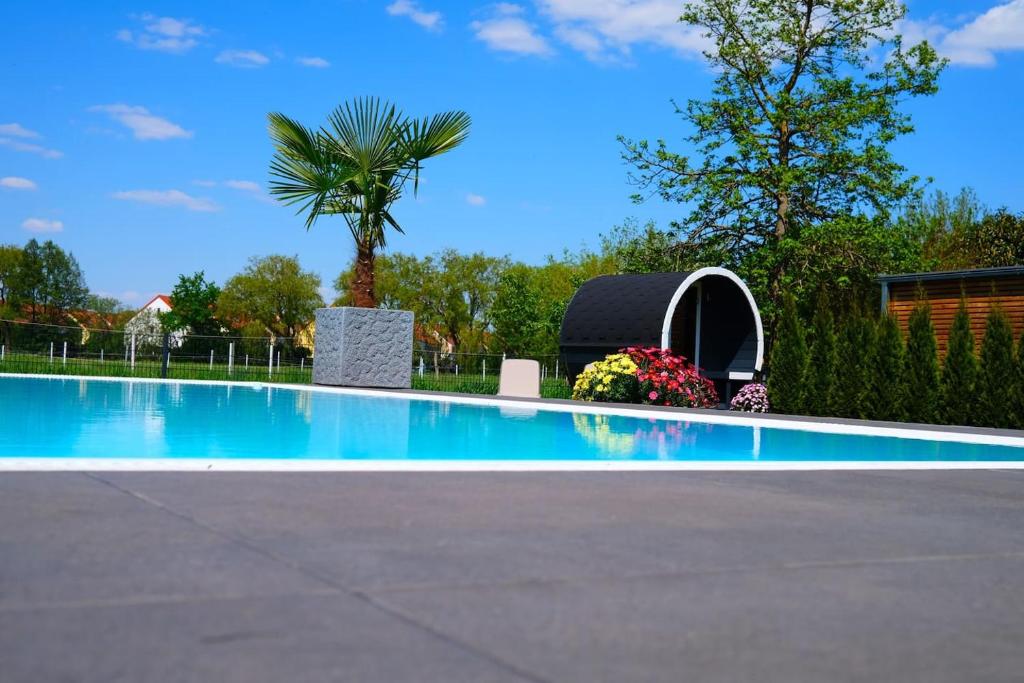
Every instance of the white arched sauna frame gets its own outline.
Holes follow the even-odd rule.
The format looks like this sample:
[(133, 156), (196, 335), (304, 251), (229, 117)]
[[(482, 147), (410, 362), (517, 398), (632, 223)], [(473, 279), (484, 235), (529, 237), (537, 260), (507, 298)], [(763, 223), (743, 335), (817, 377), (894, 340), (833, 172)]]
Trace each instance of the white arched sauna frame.
[[(757, 344), (754, 368), (758, 373), (763, 367), (764, 335), (761, 317), (753, 296), (746, 284), (733, 272), (719, 267), (705, 267), (692, 272), (679, 286), (670, 301), (663, 323), (661, 335), (661, 347), (665, 349), (671, 348), (671, 336), (672, 320), (679, 302), (690, 287), (696, 285), (699, 291), (699, 281), (705, 277), (714, 276), (724, 277), (734, 283), (743, 293), (747, 300), (754, 318)], [(699, 366), (700, 354), (700, 323), (701, 299), (698, 297), (694, 364)], [(752, 379), (751, 373), (730, 373), (730, 379)]]

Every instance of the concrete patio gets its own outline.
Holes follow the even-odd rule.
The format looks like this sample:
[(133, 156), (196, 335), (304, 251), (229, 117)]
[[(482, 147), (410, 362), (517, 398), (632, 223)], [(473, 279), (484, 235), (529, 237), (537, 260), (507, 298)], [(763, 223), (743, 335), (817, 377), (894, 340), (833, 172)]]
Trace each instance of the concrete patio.
[(456, 474), (3, 473), (0, 477), (0, 677), (5, 683), (55, 681), (473, 681), (866, 681), (1019, 681), (1024, 671), (1024, 471), (922, 472)]

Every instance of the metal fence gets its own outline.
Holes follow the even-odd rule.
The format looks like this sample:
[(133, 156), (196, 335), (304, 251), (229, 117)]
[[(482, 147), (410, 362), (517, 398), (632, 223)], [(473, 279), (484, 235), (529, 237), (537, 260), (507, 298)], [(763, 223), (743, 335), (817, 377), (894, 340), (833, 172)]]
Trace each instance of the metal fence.
[[(181, 379), (311, 383), (314, 360), (308, 349), (289, 338), (179, 335), (160, 333), (141, 333), (5, 320), (0, 320), (0, 373), (48, 374)], [(416, 351), (413, 356), (413, 389), (478, 394), (497, 394), (502, 354), (471, 354)], [(543, 397), (569, 398), (571, 391), (558, 356), (535, 355), (541, 366)]]
[(286, 338), (223, 336), (216, 337), (188, 335), (130, 333), (119, 330), (108, 330), (0, 320), (0, 373), (54, 374), (212, 380), (267, 381), (293, 383), (309, 383), (312, 379), (312, 366), (308, 351)]

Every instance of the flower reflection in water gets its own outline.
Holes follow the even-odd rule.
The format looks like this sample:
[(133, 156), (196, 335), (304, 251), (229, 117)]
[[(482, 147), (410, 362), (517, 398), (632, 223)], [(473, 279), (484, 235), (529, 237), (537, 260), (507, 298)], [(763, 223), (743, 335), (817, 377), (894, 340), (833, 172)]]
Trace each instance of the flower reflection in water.
[(680, 449), (694, 445), (697, 435), (687, 428), (688, 423), (651, 419), (637, 427), (638, 420), (613, 416), (577, 413), (573, 415), (574, 430), (588, 443), (598, 448), (602, 457), (611, 458), (628, 458), (632, 457), (666, 459), (680, 459)]

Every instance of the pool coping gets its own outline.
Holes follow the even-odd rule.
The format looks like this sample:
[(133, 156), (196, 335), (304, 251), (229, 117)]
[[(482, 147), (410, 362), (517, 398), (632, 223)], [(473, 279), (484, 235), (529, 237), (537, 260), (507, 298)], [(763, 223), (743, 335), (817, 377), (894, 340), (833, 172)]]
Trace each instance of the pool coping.
[[(608, 403), (586, 403), (572, 400), (487, 396), (417, 390), (342, 387), (308, 384), (215, 380), (200, 380), (19, 373), (0, 373), (0, 377), (81, 381), (98, 381), (264, 388), (387, 398), (397, 398), (531, 410), (537, 410), (745, 426), (840, 434), (853, 434), (1024, 448), (1024, 430), (982, 428), (873, 421), (842, 418), (743, 413), (730, 411)], [(1024, 469), (1024, 461), (937, 462), (933, 461), (615, 461), (589, 461), (387, 460), (317, 460), (184, 458), (179, 460), (51, 458), (26, 457), (22, 458), (0, 458), (0, 471), (345, 471), (360, 472), (435, 471), (742, 471), (988, 469)]]

